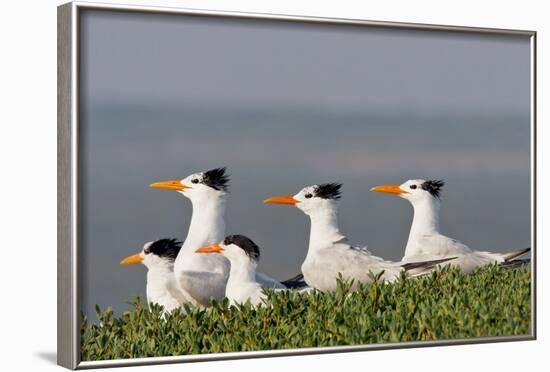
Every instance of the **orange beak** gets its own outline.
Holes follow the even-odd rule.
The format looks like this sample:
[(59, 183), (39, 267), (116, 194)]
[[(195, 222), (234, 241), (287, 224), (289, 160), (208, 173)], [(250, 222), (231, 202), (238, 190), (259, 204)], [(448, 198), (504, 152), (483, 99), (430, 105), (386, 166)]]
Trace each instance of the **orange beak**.
[(195, 251), (197, 253), (220, 253), (224, 251), (224, 249), (218, 244), (215, 244), (211, 245), (203, 247), (200, 248)]
[(407, 193), (407, 192), (401, 189), (399, 185), (380, 185), (382, 186), (377, 186), (370, 189), (370, 191), (375, 192), (379, 192), (391, 194), (399, 195)]
[(183, 191), (186, 189), (192, 188), (191, 187), (181, 184), (181, 180), (170, 180), (166, 181), (163, 181), (150, 184), (150, 187), (155, 188), (168, 190)]
[(292, 196), (276, 196), (264, 200), (265, 203), (281, 204), (288, 205), (295, 205), (299, 203), (299, 201), (293, 198), (295, 197)]
[(132, 255), (123, 259), (120, 263), (120, 264), (125, 265), (141, 263), (143, 260), (143, 259), (138, 252), (137, 254)]

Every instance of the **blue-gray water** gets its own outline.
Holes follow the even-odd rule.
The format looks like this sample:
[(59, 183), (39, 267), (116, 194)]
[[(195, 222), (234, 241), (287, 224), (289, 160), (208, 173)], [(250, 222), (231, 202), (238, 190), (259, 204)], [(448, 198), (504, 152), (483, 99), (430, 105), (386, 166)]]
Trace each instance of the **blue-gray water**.
[(145, 292), (145, 267), (119, 266), (120, 259), (141, 249), (144, 242), (163, 237), (185, 238), (191, 213), (190, 201), (175, 192), (149, 189), (150, 182), (184, 177), (193, 172), (227, 165), (232, 180), (226, 215), (227, 232), (248, 235), (261, 246), (261, 270), (277, 278), (286, 278), (299, 272), (307, 247), (308, 219), (295, 208), (262, 204), (267, 196), (294, 193), (309, 184), (337, 181), (344, 183), (340, 209), (340, 226), (355, 244), (367, 244), (374, 253), (389, 259), (401, 258), (413, 212), (407, 201), (367, 191), (376, 184), (400, 183), (410, 178), (443, 178), (447, 182), (442, 195), (442, 231), (478, 249), (501, 251), (530, 245), (529, 42), (527, 38), (402, 31), (251, 22), (235, 20), (217, 23), (204, 19), (156, 15), (120, 14), (93, 11), (83, 17), (81, 141), (82, 157), (82, 245), (80, 250), (82, 310), (92, 316), (94, 303), (124, 311), (131, 297)]

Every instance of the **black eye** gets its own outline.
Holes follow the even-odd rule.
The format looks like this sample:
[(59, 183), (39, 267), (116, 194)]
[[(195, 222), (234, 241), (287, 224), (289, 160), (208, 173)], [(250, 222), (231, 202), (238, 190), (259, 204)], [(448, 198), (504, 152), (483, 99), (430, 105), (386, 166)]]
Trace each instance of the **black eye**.
[(199, 182), (199, 180), (197, 179), (193, 179), (191, 182), (191, 183), (196, 184), (200, 183)]
[(417, 185), (412, 185), (411, 184), (410, 189), (417, 189)]
[(305, 195), (305, 198), (309, 199), (309, 197), (310, 199), (313, 195), (309, 193)]
[(149, 254), (150, 253), (150, 249), (145, 249), (144, 252), (145, 254)]

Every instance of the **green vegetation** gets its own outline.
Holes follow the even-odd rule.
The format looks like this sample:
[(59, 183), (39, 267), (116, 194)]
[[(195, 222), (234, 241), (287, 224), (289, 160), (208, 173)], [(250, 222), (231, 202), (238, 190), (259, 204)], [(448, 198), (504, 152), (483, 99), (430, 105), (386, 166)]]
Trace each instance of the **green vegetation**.
[(126, 312), (119, 318), (114, 317), (111, 309), (101, 310), (97, 308), (99, 324), (90, 324), (83, 318), (81, 330), (82, 360), (96, 360), (222, 352), (379, 343), (418, 340), (450, 339), (482, 336), (525, 335), (530, 333), (531, 310), (530, 271), (524, 268), (506, 270), (495, 266), (488, 266), (471, 275), (464, 275), (456, 269), (446, 269), (418, 279), (402, 278), (394, 284), (375, 282), (354, 292), (349, 291), (349, 283), (340, 282), (339, 289), (332, 293), (311, 292), (304, 294), (293, 292), (269, 293), (267, 305), (255, 309), (248, 306), (228, 307), (227, 300), (215, 303), (208, 309), (186, 308), (187, 314), (176, 312), (163, 317), (161, 306), (153, 306), (152, 311), (143, 308), (138, 298), (134, 301), (132, 310)]

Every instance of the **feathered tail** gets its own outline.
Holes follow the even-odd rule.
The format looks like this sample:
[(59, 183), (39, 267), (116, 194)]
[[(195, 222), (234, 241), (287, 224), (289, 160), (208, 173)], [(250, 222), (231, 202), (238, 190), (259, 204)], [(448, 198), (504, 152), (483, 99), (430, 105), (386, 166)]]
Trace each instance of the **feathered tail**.
[(304, 277), (301, 273), (280, 283), (286, 286), (284, 287), (295, 289), (299, 289), (304, 288), (308, 286), (306, 282), (304, 281)]
[(530, 258), (525, 258), (527, 259), (516, 259), (508, 261), (501, 262), (499, 265), (500, 267), (509, 268), (513, 268), (522, 266), (530, 264), (531, 260)]
[(531, 250), (530, 246), (529, 248), (525, 248), (520, 250), (515, 251), (504, 254), (503, 253), (504, 258), (504, 262), (509, 262), (530, 252)]
[(504, 260), (498, 264), (499, 266), (507, 268), (513, 268), (529, 264), (531, 261), (530, 257), (524, 259), (518, 258), (530, 252), (532, 248), (526, 248), (519, 250), (503, 254), (502, 255)]

